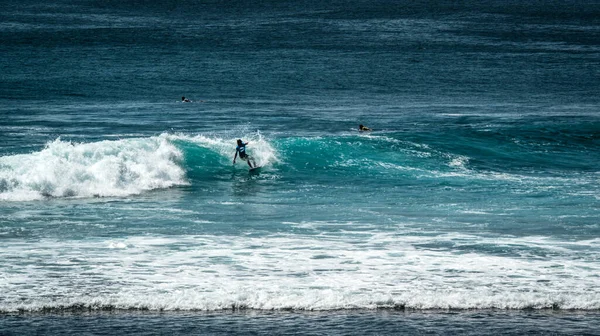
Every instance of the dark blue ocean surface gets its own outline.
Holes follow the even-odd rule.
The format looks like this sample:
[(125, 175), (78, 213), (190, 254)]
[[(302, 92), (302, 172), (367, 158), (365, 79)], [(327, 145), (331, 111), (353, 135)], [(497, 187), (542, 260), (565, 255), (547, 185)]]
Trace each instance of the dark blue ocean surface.
[(40, 334), (116, 335), (125, 334), (160, 335), (170, 334), (181, 335), (367, 335), (562, 335), (597, 335), (598, 328), (589, 322), (599, 320), (598, 312), (540, 312), (536, 311), (522, 312), (490, 311), (457, 312), (433, 311), (411, 312), (383, 311), (286, 312), (206, 312), (200, 313), (178, 312), (165, 313), (151, 312), (107, 312), (9, 315), (0, 320), (0, 333), (5, 335)]
[[(359, 334), (426, 333), (496, 334), (510, 324), (506, 333), (594, 334), (600, 302), (600, 5), (597, 1), (481, 1), (476, 4), (457, 1), (258, 1), (28, 1), (0, 1), (0, 304), (0, 332), (13, 333), (32, 322), (30, 333), (114, 334), (117, 327), (140, 333), (175, 323), (181, 333), (243, 333), (221, 326), (255, 324), (254, 333)], [(248, 141), (248, 150), (262, 170), (250, 175), (245, 161), (232, 163), (238, 138)], [(486, 315), (482, 330), (474, 327), (480, 315)], [(359, 123), (374, 129), (359, 133)]]

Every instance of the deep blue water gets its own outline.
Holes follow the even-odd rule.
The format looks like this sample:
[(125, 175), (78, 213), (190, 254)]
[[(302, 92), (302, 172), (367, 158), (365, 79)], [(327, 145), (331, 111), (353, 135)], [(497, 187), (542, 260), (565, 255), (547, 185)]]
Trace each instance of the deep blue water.
[[(176, 325), (180, 334), (264, 334), (416, 334), (525, 334), (594, 334), (600, 305), (600, 4), (596, 1), (483, 1), (474, 3), (455, 1), (260, 1), (20, 1), (0, 1), (0, 221), (0, 333), (77, 334), (114, 334), (116, 330), (161, 334)], [(259, 174), (249, 174), (245, 161), (232, 163), (237, 138), (249, 141), (248, 151), (263, 168)], [(372, 132), (358, 132), (359, 123), (372, 127)]]
[(146, 312), (119, 312), (69, 313), (46, 315), (29, 314), (6, 316), (0, 328), (0, 332), (7, 335), (34, 334), (56, 334), (113, 335), (128, 334), (161, 335), (169, 334), (182, 335), (338, 335), (380, 335), (384, 334), (403, 335), (479, 335), (483, 334), (508, 335), (597, 335), (597, 327), (590, 324), (598, 319), (598, 313), (584, 312), (572, 313), (542, 312), (536, 311), (524, 312), (490, 311), (456, 312), (433, 311), (411, 312), (377, 311), (293, 312), (278, 312), (174, 312), (168, 313)]

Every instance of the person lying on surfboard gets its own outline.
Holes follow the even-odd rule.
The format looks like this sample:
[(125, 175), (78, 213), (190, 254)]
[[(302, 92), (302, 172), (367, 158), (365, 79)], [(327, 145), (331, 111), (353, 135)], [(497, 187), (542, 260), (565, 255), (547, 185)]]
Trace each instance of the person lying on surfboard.
[(233, 161), (234, 165), (236, 163), (236, 159), (239, 152), (239, 156), (241, 160), (247, 161), (247, 163), (252, 170), (253, 167), (251, 161), (254, 163), (254, 167), (256, 167), (256, 164), (253, 158), (246, 153), (246, 149), (245, 147), (248, 143), (249, 142), (244, 143), (241, 139), (238, 139), (237, 142), (236, 152)]
[(359, 126), (359, 131), (371, 131), (371, 129), (361, 124)]

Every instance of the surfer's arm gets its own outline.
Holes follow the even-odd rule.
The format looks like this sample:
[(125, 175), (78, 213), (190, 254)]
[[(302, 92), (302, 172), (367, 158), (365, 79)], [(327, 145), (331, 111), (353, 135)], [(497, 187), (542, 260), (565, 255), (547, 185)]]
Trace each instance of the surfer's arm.
[(233, 163), (235, 164), (238, 153), (238, 151), (236, 148), (236, 152), (234, 156)]

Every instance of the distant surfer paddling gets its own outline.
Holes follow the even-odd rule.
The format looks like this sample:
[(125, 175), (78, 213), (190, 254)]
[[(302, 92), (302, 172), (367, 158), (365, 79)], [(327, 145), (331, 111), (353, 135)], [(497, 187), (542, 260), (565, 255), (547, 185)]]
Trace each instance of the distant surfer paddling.
[[(248, 162), (247, 163), (251, 169), (255, 167), (256, 167), (256, 164), (253, 158), (246, 153), (246, 149), (245, 147), (248, 143), (249, 142), (244, 143), (241, 139), (238, 139), (237, 142), (236, 152), (233, 161), (234, 165), (236, 163), (236, 159), (239, 153), (240, 160), (241, 159)], [(254, 165), (254, 167), (251, 163), (251, 160)]]
[(184, 96), (182, 96), (181, 101), (183, 103), (199, 102), (202, 103), (205, 101), (203, 100), (199, 100), (193, 101), (189, 99)]
[(359, 126), (359, 131), (371, 131), (371, 129), (361, 124)]

